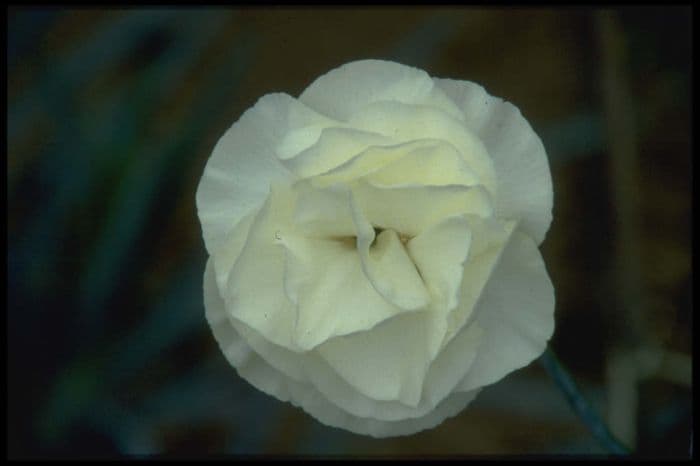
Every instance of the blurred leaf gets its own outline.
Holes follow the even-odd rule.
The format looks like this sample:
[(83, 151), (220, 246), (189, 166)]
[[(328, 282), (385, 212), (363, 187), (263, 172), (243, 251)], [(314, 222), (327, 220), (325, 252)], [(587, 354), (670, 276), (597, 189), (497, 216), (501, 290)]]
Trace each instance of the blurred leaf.
[[(225, 18), (212, 11), (194, 13), (186, 19), (171, 12), (164, 14), (133, 13), (133, 20), (128, 14), (122, 25), (129, 26), (120, 33), (133, 40), (120, 39), (110, 42), (118, 32), (118, 28), (104, 34), (84, 52), (69, 60), (69, 64), (55, 72), (47, 67), (47, 77), (38, 84), (34, 95), (50, 109), (56, 110), (56, 115), (67, 113), (65, 117), (55, 119), (58, 125), (54, 141), (44, 145), (44, 151), (36, 175), (45, 193), (46, 203), (28, 226), (16, 246), (19, 250), (18, 261), (25, 268), (28, 278), (34, 289), (42, 289), (62, 252), (58, 249), (65, 236), (70, 213), (96, 189), (105, 172), (113, 168), (115, 163), (124, 163), (125, 154), (137, 162), (130, 176), (138, 178), (133, 172), (143, 169), (158, 172), (167, 160), (167, 154), (180, 140), (176, 138), (146, 147), (134, 129), (145, 125), (160, 99), (173, 94), (183, 77), (212, 38), (225, 25)], [(76, 93), (82, 76), (92, 76), (97, 70), (89, 67), (82, 70), (74, 69), (82, 63), (81, 57), (94, 66), (105, 64), (97, 53), (101, 43), (109, 53), (110, 47), (131, 45), (140, 38), (132, 36), (129, 32), (141, 33), (147, 25), (160, 24), (168, 18), (180, 20), (172, 26), (176, 34), (174, 45), (139, 77), (138, 81), (115, 95), (111, 102), (118, 105), (108, 105), (100, 112), (82, 117), (76, 107)], [(13, 106), (8, 121), (18, 121), (17, 109)], [(140, 210), (139, 200), (135, 204), (127, 198), (126, 203)], [(199, 21), (205, 21), (209, 26), (202, 32)], [(147, 196), (151, 191), (142, 187), (142, 193)]]
[[(25, 94), (11, 104), (8, 122), (8, 139), (12, 139), (22, 132), (30, 128), (34, 113), (44, 107), (42, 96), (36, 91), (46, 87), (48, 83), (57, 80), (63, 82), (67, 87), (63, 90), (76, 90), (107, 68), (124, 61), (148, 32), (165, 27), (171, 29), (176, 37), (184, 38), (196, 37), (202, 23), (212, 21), (213, 29), (216, 29), (217, 21), (222, 16), (210, 11), (188, 11), (186, 15), (179, 9), (164, 9), (152, 10), (142, 9), (128, 11), (95, 31), (95, 36), (87, 38), (70, 51), (68, 56), (47, 57), (50, 61), (44, 66), (48, 71), (34, 87), (28, 89)], [(27, 17), (27, 22), (46, 21), (57, 15), (68, 15), (71, 10), (41, 10)], [(8, 40), (12, 39), (27, 42), (12, 32), (23, 30), (19, 27), (11, 29), (8, 34)], [(44, 31), (40, 23), (26, 28), (27, 31)], [(203, 35), (208, 35), (205, 29)]]
[[(225, 95), (235, 91), (237, 80), (241, 78), (251, 56), (252, 41), (242, 41), (211, 74), (209, 92), (202, 97), (183, 125), (187, 129), (179, 137), (166, 141), (164, 146), (143, 150), (143, 154), (156, 153), (154, 157), (136, 158), (121, 186), (108, 222), (94, 252), (93, 267), (86, 270), (83, 285), (85, 309), (90, 310), (110, 293), (119, 275), (120, 265), (143, 226), (159, 185), (166, 182), (178, 184), (175, 178), (164, 176), (169, 170), (180, 171), (183, 164), (191, 163), (190, 145), (196, 134), (201, 134), (217, 115), (209, 110)], [(45, 433), (64, 431), (73, 420), (89, 411), (91, 397), (75, 398), (72, 391), (64, 388), (71, 385), (66, 380), (79, 374), (82, 379), (101, 380), (96, 393), (90, 392), (94, 396), (107, 396), (103, 388), (120, 385), (150, 364), (156, 363), (159, 356), (174, 344), (183, 340), (187, 335), (205, 329), (201, 287), (203, 264), (196, 261), (170, 279), (171, 286), (138, 326), (125, 337), (112, 335), (113, 344), (98, 350), (101, 355), (97, 360), (80, 358), (58, 378), (47, 412), (58, 413), (61, 406), (74, 406), (75, 410), (57, 417), (52, 414), (43, 422)], [(85, 332), (100, 330), (98, 313), (96, 320), (88, 318)]]
[(181, 172), (182, 164), (190, 160), (192, 143), (211, 123), (218, 114), (211, 112), (212, 105), (226, 93), (235, 92), (237, 79), (241, 77), (250, 59), (250, 41), (240, 41), (221, 65), (211, 73), (208, 85), (204, 87), (210, 91), (198, 100), (196, 106), (180, 126), (181, 130), (165, 141), (158, 141), (152, 145), (138, 147), (137, 153), (130, 158), (134, 161), (121, 183), (112, 204), (108, 209), (108, 216), (83, 274), (80, 293), (83, 312), (92, 329), (99, 328), (102, 307), (118, 279), (122, 264), (139, 234), (145, 226), (148, 213), (152, 211), (157, 192), (166, 183), (178, 185), (177, 180), (167, 175), (173, 172)]

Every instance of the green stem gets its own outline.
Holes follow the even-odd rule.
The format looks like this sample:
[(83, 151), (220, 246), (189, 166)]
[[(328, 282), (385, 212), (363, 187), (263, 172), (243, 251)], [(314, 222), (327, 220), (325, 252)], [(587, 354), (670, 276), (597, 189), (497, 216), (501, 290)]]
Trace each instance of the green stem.
[(576, 413), (593, 435), (608, 452), (614, 455), (626, 455), (630, 454), (630, 450), (619, 442), (611, 433), (589, 403), (583, 396), (568, 372), (561, 364), (552, 350), (548, 347), (540, 358), (541, 362), (549, 374), (564, 394), (568, 402)]

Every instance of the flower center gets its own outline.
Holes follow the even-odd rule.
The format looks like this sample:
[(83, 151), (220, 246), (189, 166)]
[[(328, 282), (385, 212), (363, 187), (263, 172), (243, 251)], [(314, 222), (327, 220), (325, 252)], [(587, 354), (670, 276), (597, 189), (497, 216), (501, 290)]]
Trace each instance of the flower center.
[[(357, 241), (357, 237), (353, 235), (348, 235), (344, 236), (335, 236), (333, 239), (337, 241), (347, 247), (352, 249), (356, 248)], [(385, 231), (385, 228), (374, 226), (373, 229), (375, 234), (375, 238), (370, 245), (370, 248), (374, 246), (377, 242), (377, 238)], [(398, 238), (404, 246), (412, 239), (412, 236), (397, 231)], [(277, 233), (275, 236), (277, 237)]]

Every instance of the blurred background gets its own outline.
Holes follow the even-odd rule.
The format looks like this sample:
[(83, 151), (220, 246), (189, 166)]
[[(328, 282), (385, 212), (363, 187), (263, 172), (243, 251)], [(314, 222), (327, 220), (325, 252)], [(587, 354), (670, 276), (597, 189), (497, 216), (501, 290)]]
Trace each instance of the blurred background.
[(578, 9), (373, 8), (107, 9), (9, 8), (8, 13), (7, 81), (8, 305), (8, 454), (10, 458), (99, 457), (160, 454), (194, 456), (233, 454), (396, 456), (523, 454), (604, 454), (537, 361), (483, 391), (468, 409), (434, 429), (413, 436), (376, 440), (322, 425), (298, 409), (260, 393), (237, 376), (216, 345), (203, 314), (202, 277), (206, 256), (194, 202), (197, 182), (216, 141), (235, 120), (263, 94), (280, 91), (296, 96), (317, 76), (352, 59), (383, 58), (423, 68), (432, 76), (471, 80), (518, 106), (544, 141), (551, 163), (555, 197), (553, 226), (541, 248), (556, 290), (556, 328), (551, 346), (619, 440), (644, 457), (689, 457), (692, 424), (691, 151), (691, 8), (673, 6), (606, 10)]

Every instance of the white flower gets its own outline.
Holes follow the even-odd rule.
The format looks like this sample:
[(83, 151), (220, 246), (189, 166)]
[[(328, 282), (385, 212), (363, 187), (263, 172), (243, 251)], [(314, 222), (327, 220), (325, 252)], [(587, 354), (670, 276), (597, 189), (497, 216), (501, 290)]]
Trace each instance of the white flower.
[(491, 96), (473, 82), (432, 78), (421, 70), (387, 61), (364, 60), (346, 64), (318, 78), (296, 99), (283, 93), (266, 94), (223, 135), (208, 162), (197, 191), (197, 206), (209, 259), (204, 276), (205, 313), (223, 353), (243, 378), (264, 392), (297, 405), (325, 424), (376, 437), (406, 435), (434, 426), (463, 409), (481, 389), (539, 357), (553, 331), (554, 291), (538, 249), (551, 223), (552, 184), (544, 145), (515, 106)]

